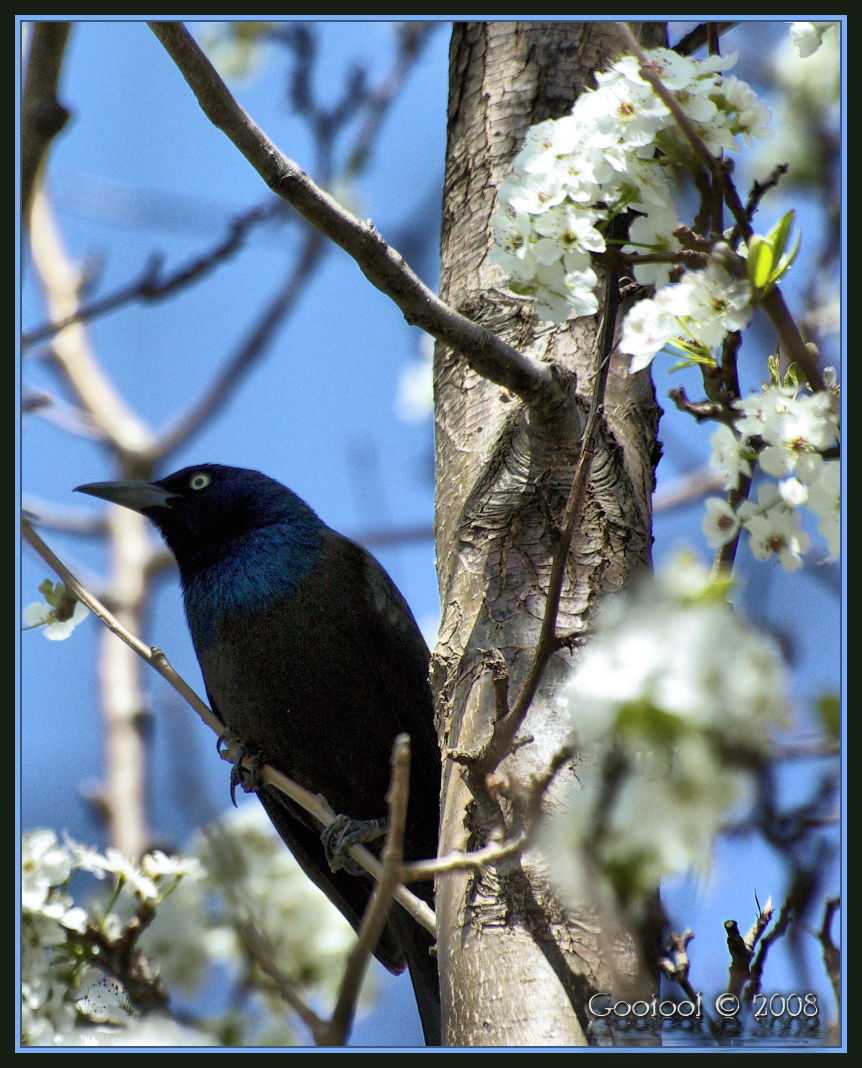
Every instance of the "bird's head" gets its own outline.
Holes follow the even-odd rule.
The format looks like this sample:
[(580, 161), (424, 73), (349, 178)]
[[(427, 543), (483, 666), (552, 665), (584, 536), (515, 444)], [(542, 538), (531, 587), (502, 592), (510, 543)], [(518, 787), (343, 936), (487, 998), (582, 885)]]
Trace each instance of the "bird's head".
[(293, 492), (275, 480), (257, 471), (212, 464), (203, 464), (185, 468), (156, 482), (124, 481), (88, 484), (76, 487), (76, 491), (98, 497), (146, 515), (159, 529), (181, 566), (233, 543), (239, 538), (270, 527), (298, 539), (318, 534), (323, 525), (314, 512)]

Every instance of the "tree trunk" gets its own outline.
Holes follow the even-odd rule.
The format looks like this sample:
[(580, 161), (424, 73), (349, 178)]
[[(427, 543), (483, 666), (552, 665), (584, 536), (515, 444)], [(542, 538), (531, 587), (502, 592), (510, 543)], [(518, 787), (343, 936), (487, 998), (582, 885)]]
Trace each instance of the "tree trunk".
[[(514, 696), (530, 663), (545, 605), (554, 536), (552, 516), (559, 517), (571, 486), (579, 442), (553, 439), (517, 398), (470, 370), (459, 356), (438, 343), (435, 360), (437, 496), (435, 521), (443, 623), (432, 666), (444, 754), (444, 787), (440, 853), (478, 847), (501, 833), (499, 813), (512, 825), (512, 783), (529, 784), (569, 736), (571, 721), (554, 707), (553, 692), (577, 655), (564, 648), (551, 659), (518, 738), (522, 743), (497, 769), (502, 789), (473, 797), (449, 752), (476, 753), (489, 738), (495, 718), (495, 693), (487, 656), (497, 650), (505, 660)], [(442, 239), (442, 298), (525, 353), (560, 366), (575, 381), (580, 409), (588, 408), (595, 372), (594, 346), (600, 317), (585, 317), (559, 327), (536, 320), (529, 302), (507, 292), (499, 271), (488, 260), (496, 196), (529, 125), (565, 114), (596, 71), (623, 50), (611, 23), (510, 23), (456, 23), (451, 44), (449, 120)], [(438, 944), (446, 1045), (584, 1045), (590, 1043), (588, 998), (597, 991), (649, 998), (656, 990), (657, 929), (634, 931), (621, 915), (564, 908), (549, 886), (538, 855), (534, 849), (479, 876), (452, 873), (437, 879)], [(556, 633), (577, 634), (587, 628), (601, 593), (621, 589), (630, 571), (650, 565), (652, 491), (659, 411), (648, 374), (627, 375), (627, 359), (613, 355), (604, 413), (586, 497), (567, 562)], [(543, 802), (548, 811), (559, 805), (576, 780), (571, 761), (556, 777)], [(665, 43), (665, 24), (641, 24), (641, 39), (647, 47)]]

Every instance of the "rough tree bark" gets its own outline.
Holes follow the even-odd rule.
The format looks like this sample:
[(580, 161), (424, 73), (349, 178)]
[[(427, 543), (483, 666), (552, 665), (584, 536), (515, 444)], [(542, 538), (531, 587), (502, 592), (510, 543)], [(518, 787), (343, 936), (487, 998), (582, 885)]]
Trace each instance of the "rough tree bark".
[[(516, 694), (530, 662), (544, 610), (554, 538), (552, 515), (559, 517), (572, 482), (579, 432), (561, 438), (561, 427), (583, 426), (583, 421), (539, 420), (519, 400), (474, 372), (453, 351), (438, 343), (435, 360), (437, 496), (436, 531), (442, 622), (433, 670), (444, 756), (444, 794), (440, 852), (478, 847), (501, 834), (500, 815), (512, 820), (511, 791), (493, 789), (473, 797), (455, 760), (445, 759), (446, 752), (475, 753), (489, 737), (495, 717), (495, 694), (488, 653), (501, 652), (510, 675), (510, 694)], [(623, 50), (611, 23), (461, 23), (454, 26), (450, 57), (450, 103), (444, 203), (441, 297), (527, 354), (558, 365), (572, 382), (574, 415), (587, 411), (595, 370), (594, 346), (601, 316), (582, 318), (559, 327), (537, 321), (528, 302), (506, 292), (499, 271), (487, 261), (496, 196), (529, 125), (567, 113), (579, 91), (592, 84), (592, 73)], [(437, 878), (438, 950), (443, 988), (444, 1040), (448, 1045), (581, 1045), (590, 1043), (587, 1000), (596, 990), (650, 997), (656, 988), (655, 930), (634, 932), (621, 916), (565, 910), (550, 888), (534, 850), (478, 876), (464, 873)], [(625, 360), (613, 355), (602, 424), (585, 501), (567, 562), (557, 634), (577, 634), (587, 627), (601, 593), (621, 588), (630, 572), (650, 564), (652, 491), (659, 411), (648, 375), (628, 376)], [(553, 689), (578, 654), (563, 649), (552, 658), (519, 736), (520, 746), (499, 766), (499, 781), (526, 783), (545, 768), (570, 731), (569, 719), (554, 709)], [(554, 808), (576, 780), (571, 761), (557, 776), (544, 801)], [(664, 23), (641, 24), (641, 39), (647, 47), (665, 43)]]

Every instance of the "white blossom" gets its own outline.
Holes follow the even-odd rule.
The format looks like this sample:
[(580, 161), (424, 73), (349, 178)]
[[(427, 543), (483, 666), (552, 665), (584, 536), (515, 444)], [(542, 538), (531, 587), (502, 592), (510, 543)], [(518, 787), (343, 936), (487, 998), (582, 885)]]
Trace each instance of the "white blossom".
[(732, 429), (725, 424), (719, 423), (710, 440), (712, 451), (710, 462), (711, 466), (725, 474), (725, 490), (738, 489), (741, 476), (750, 477), (752, 473), (751, 462), (752, 454)]
[(621, 340), (619, 346), (621, 351), (632, 356), (629, 372), (634, 373), (647, 367), (658, 352), (673, 338), (679, 334), (680, 328), (677, 318), (654, 300), (644, 299), (635, 304), (624, 320)]
[(714, 837), (732, 806), (745, 802), (753, 793), (753, 768), (769, 754), (771, 733), (786, 723), (787, 706), (782, 665), (773, 641), (738, 618), (724, 599), (725, 586), (711, 584), (707, 570), (687, 556), (624, 593), (604, 600), (597, 617), (594, 639), (584, 649), (576, 670), (557, 692), (557, 703), (571, 716), (579, 786), (548, 829), (549, 861), (564, 891), (579, 897), (602, 892), (596, 880), (608, 879), (621, 894), (653, 889), (666, 874), (708, 870)]
[(838, 461), (824, 461), (820, 467), (817, 475), (809, 487), (806, 504), (810, 511), (817, 515), (819, 532), (826, 540), (829, 552), (829, 559), (836, 559), (840, 551), (840, 525), (841, 507), (840, 465)]
[[(764, 471), (776, 477), (783, 477), (799, 470), (804, 478), (807, 471), (811, 470), (810, 459), (835, 443), (837, 430), (832, 397), (828, 392), (822, 391), (816, 394), (799, 394), (793, 398), (777, 395), (778, 402), (765, 409), (761, 434), (767, 445), (759, 455), (759, 462)], [(768, 396), (776, 400), (775, 390), (770, 390)]]
[(807, 58), (819, 49), (822, 43), (825, 30), (835, 26), (835, 22), (791, 22), (790, 27), (790, 38), (800, 58)]
[[(589, 263), (567, 264), (561, 276), (556, 265), (576, 253), (583, 259), (604, 250), (603, 225), (619, 212), (637, 212), (628, 232), (632, 242), (623, 251), (647, 247), (656, 252), (673, 252), (679, 247), (671, 232), (677, 221), (665, 168), (671, 163), (692, 164), (692, 151), (667, 105), (641, 75), (638, 59), (625, 55), (596, 77), (597, 89), (580, 94), (569, 115), (532, 126), (513, 163), (513, 174), (498, 190), (498, 209), (493, 222), (495, 241), (490, 258), (508, 275), (512, 291), (535, 298), (538, 315), (555, 322), (596, 312), (597, 302), (587, 276)], [(666, 48), (647, 52), (647, 61), (714, 152), (738, 148), (736, 138), (765, 137), (768, 112), (747, 84), (723, 74), (736, 57), (711, 57), (701, 61), (678, 56)], [(715, 265), (698, 282), (698, 315), (684, 315), (678, 335), (709, 349), (721, 343), (728, 332), (745, 326), (751, 313), (746, 279), (723, 277)], [(670, 264), (634, 264), (633, 273), (640, 284), (669, 286)], [(634, 370), (644, 367), (671, 335), (649, 353), (644, 346), (643, 330), (633, 324), (628, 333)]]
[(739, 506), (738, 513), (748, 536), (748, 544), (756, 560), (767, 560), (775, 555), (786, 571), (793, 572), (802, 567), (802, 554), (809, 548), (810, 538), (801, 528), (800, 518), (795, 511), (788, 508), (784, 503), (777, 485), (773, 483), (766, 483), (758, 487), (757, 502), (746, 501)]
[(705, 502), (706, 511), (702, 523), (703, 533), (711, 547), (717, 548), (732, 541), (740, 527), (740, 519), (732, 507), (724, 500), (720, 498), (707, 498)]
[(23, 617), (26, 628), (46, 627), (43, 632), (45, 637), (52, 641), (63, 640), (69, 637), (74, 629), (89, 615), (89, 610), (82, 602), (77, 601), (70, 617), (58, 620), (56, 606), (46, 602), (33, 602), (24, 609)]

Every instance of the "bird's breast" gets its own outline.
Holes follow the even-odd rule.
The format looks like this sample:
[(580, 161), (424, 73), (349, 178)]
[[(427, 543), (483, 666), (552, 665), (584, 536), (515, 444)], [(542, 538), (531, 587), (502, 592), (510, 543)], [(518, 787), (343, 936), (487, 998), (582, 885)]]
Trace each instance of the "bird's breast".
[(279, 597), (260, 600), (251, 611), (247, 603), (219, 607), (210, 614), (205, 627), (191, 628), (209, 697), (222, 721), (250, 747), (261, 752), (269, 762), (313, 792), (322, 792), (336, 809), (359, 819), (384, 815), (391, 743), (400, 727), (376, 659), (351, 637), (356, 628), (367, 633), (368, 623), (346, 589), (324, 577), (312, 576)]

